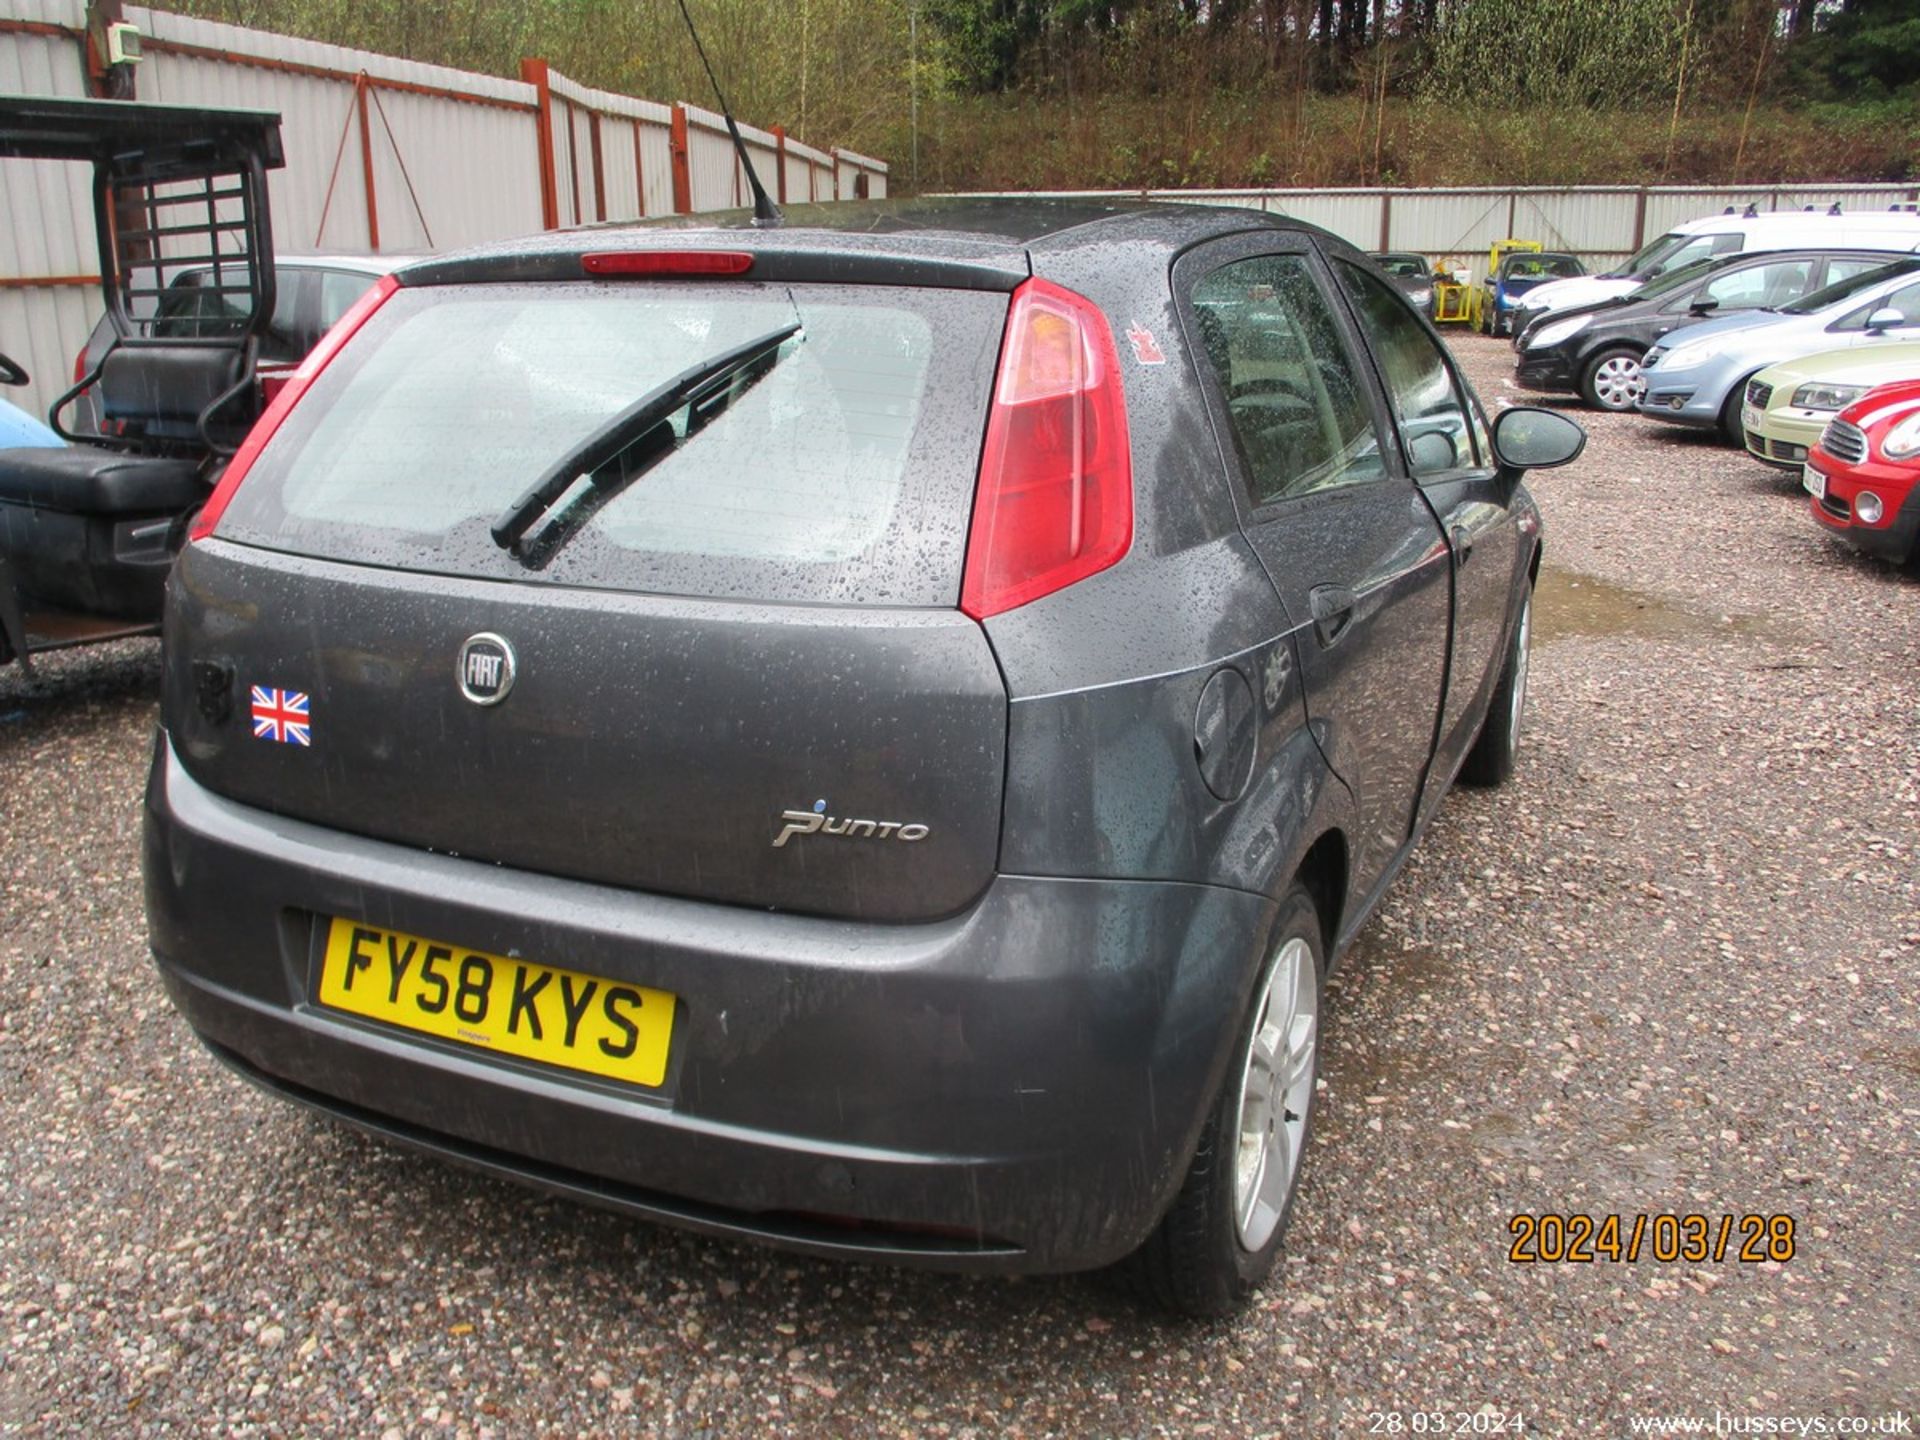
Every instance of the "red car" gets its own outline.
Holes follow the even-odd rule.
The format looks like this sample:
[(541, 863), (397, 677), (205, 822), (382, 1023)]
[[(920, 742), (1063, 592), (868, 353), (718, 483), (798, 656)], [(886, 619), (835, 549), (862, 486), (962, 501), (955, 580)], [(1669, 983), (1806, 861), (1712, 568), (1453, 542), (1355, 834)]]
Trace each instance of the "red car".
[(1817, 522), (1861, 549), (1903, 565), (1915, 557), (1920, 525), (1920, 378), (1880, 386), (1841, 410), (1809, 452), (1804, 473), (1805, 486), (1812, 496), (1811, 513)]

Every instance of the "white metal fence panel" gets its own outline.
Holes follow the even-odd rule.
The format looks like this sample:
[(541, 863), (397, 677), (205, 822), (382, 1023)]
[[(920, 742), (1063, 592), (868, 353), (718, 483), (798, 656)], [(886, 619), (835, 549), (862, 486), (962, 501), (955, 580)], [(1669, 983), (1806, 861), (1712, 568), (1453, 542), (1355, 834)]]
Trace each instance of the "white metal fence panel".
[(1381, 241), (1383, 200), (1379, 195), (1352, 191), (1330, 191), (1317, 194), (1293, 192), (1271, 198), (1264, 207), (1273, 213), (1288, 215), (1320, 226), (1365, 249), (1377, 249)]
[[(406, 251), (448, 246), (539, 227), (537, 154), (526, 122), (534, 101), (531, 87), (515, 82), (130, 6), (128, 16), (151, 40), (138, 77), (141, 98), (166, 102), (278, 110), (289, 164), (271, 179), (277, 247), (283, 250)], [(373, 212), (381, 231), (377, 248), (370, 233), (364, 144), (371, 149), (375, 181)], [(361, 100), (354, 80), (364, 74), (373, 82)]]
[(722, 116), (692, 105), (686, 105), (687, 135), (687, 165), (692, 210), (696, 212), (737, 208), (740, 192), (736, 158)]
[(611, 220), (628, 220), (640, 218), (643, 214), (642, 187), (640, 169), (639, 122), (617, 115), (605, 115), (601, 123), (607, 216)]
[[(58, 162), (0, 161), (0, 349), (28, 370), (29, 385), (0, 390), (0, 396), (38, 416), (71, 381), (72, 362), (91, 324), (98, 266), (91, 198), (91, 177), (85, 167)], [(17, 33), (0, 42), (0, 93), (73, 96), (84, 93), (84, 76), (75, 46), (63, 37)], [(13, 0), (2, 13), (21, 20), (64, 27), (83, 23), (84, 9), (78, 0)]]
[(375, 89), (368, 91), (368, 112), (375, 169), (381, 251), (438, 250), (539, 230), (542, 223), (537, 138), (530, 112)]
[(670, 119), (657, 123), (643, 122), (641, 128), (641, 162), (645, 187), (645, 213), (649, 216), (672, 214), (674, 209), (673, 167)]
[(833, 152), (836, 171), (836, 198), (844, 200), (857, 198), (880, 199), (886, 198), (889, 169), (884, 163), (852, 151), (837, 150)]
[(72, 384), (75, 362), (100, 311), (97, 288), (91, 285), (0, 289), (0, 349), (28, 370), (29, 384), (0, 390), (0, 396), (42, 420), (53, 401)]

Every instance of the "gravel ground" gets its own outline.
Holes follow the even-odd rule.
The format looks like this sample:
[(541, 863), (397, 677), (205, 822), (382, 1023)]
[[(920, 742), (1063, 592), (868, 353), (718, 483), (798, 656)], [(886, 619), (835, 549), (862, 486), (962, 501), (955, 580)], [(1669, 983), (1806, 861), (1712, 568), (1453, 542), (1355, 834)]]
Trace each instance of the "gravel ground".
[[(1787, 482), (1735, 452), (1631, 418), (1583, 415), (1594, 439), (1579, 464), (1536, 480), (1549, 528), (1527, 741), (1514, 785), (1454, 795), (1331, 987), (1318, 1132), (1282, 1266), (1259, 1305), (1232, 1324), (1168, 1324), (1101, 1279), (969, 1280), (828, 1264), (694, 1239), (556, 1202), (395, 1151), (258, 1096), (214, 1065), (165, 1003), (144, 949), (137, 862), (138, 799), (155, 712), (157, 656), (139, 643), (49, 660), (38, 685), (0, 672), (0, 1426), (23, 1433), (1077, 1435), (1396, 1433), (1370, 1413), (1428, 1411), (1521, 1415), (1534, 1436), (1625, 1436), (1635, 1414), (1880, 1416), (1920, 1410), (1920, 888), (1920, 582), (1847, 552), (1817, 532)], [(1792, 1215), (1798, 1251), (1788, 1263), (1513, 1265), (1508, 1217), (1523, 1213)], [(1455, 341), (1489, 403), (1516, 397), (1504, 342)]]

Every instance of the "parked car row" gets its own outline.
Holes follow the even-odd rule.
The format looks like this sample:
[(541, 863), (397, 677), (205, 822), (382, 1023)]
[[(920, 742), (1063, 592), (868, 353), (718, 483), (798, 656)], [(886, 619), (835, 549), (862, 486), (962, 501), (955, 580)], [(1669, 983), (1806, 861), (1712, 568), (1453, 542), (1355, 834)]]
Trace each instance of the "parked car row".
[(1718, 434), (1768, 465), (1791, 469), (1802, 477), (1817, 521), (1866, 549), (1902, 563), (1914, 554), (1920, 509), (1908, 507), (1920, 458), (1920, 424), (1910, 392), (1920, 380), (1920, 216), (1908, 211), (1846, 216), (1836, 209), (1826, 214), (1721, 216), (1678, 227), (1609, 275), (1536, 286), (1514, 313), (1517, 384), (1529, 390), (1575, 394), (1591, 406)]

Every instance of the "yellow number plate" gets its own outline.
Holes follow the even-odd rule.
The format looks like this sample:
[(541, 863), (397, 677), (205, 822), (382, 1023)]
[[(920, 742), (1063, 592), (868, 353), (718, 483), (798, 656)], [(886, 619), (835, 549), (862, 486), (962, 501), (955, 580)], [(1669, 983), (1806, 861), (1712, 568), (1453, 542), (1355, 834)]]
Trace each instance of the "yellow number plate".
[(335, 917), (331, 922), (317, 996), (323, 1005), (467, 1045), (646, 1086), (660, 1086), (665, 1076), (675, 997), (663, 991), (624, 984), (540, 964), (472, 951)]

